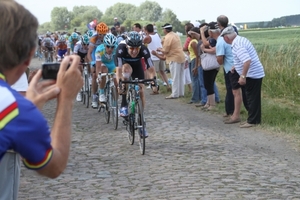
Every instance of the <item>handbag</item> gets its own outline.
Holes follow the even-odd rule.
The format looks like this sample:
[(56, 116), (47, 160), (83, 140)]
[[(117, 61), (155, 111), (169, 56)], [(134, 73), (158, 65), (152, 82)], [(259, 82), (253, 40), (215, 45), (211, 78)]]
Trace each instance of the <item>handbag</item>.
[(204, 71), (210, 71), (208, 70), (218, 69), (220, 66), (218, 62), (217, 61), (216, 55), (215, 54), (205, 53), (204, 52), (200, 55), (201, 59), (201, 65)]

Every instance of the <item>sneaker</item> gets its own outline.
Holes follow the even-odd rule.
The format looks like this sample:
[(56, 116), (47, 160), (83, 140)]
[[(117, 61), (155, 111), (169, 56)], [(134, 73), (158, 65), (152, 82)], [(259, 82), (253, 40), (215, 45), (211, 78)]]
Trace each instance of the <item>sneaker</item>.
[(90, 106), (94, 109), (97, 109), (98, 107), (98, 97), (95, 93), (93, 96), (92, 105)]
[(165, 82), (162, 84), (165, 86), (167, 86), (167, 83)]
[(151, 89), (151, 85), (150, 83), (147, 87), (147, 89)]
[(77, 102), (81, 102), (82, 100), (82, 95), (80, 91), (77, 95), (76, 100)]
[(120, 115), (121, 117), (125, 117), (128, 116), (128, 108), (126, 107), (122, 107), (120, 110)]
[(106, 99), (105, 94), (101, 94), (99, 97), (99, 101), (102, 102), (106, 102)]
[(93, 109), (97, 109), (98, 107), (98, 101), (92, 101), (92, 105), (91, 106)]
[[(146, 139), (148, 136), (148, 134), (146, 128), (144, 129), (145, 131), (144, 135)], [(140, 134), (141, 138), (143, 137), (142, 134), (142, 129), (139, 129)]]

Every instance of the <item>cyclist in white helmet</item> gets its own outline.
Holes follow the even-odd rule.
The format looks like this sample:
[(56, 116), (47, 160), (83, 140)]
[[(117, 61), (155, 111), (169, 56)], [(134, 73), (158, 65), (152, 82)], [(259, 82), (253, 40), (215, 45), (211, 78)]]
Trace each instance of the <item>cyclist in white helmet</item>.
[[(105, 35), (103, 43), (97, 47), (95, 54), (96, 60), (96, 75), (100, 74), (99, 73), (99, 72), (104, 73), (110, 73), (114, 72), (116, 67), (115, 62), (115, 57), (117, 45), (117, 38), (112, 34), (110, 33)], [(104, 89), (106, 80), (104, 75), (101, 80), (98, 80), (99, 84), (99, 100), (101, 103), (106, 102), (106, 99), (104, 93)]]

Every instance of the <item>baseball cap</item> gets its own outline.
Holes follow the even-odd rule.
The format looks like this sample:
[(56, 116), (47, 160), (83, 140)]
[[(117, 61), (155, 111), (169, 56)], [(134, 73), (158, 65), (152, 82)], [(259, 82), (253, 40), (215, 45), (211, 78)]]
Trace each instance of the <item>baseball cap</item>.
[(167, 23), (163, 25), (162, 28), (167, 29), (171, 29), (172, 27), (172, 25), (168, 23)]
[(197, 20), (196, 22), (193, 22), (191, 23), (195, 26), (193, 27), (199, 28), (201, 24), (201, 22), (200, 24)]
[(223, 36), (227, 34), (230, 34), (235, 32), (235, 29), (231, 26), (229, 26), (224, 29), (223, 30), (221, 34), (221, 36)]
[(114, 19), (118, 19), (116, 16)]

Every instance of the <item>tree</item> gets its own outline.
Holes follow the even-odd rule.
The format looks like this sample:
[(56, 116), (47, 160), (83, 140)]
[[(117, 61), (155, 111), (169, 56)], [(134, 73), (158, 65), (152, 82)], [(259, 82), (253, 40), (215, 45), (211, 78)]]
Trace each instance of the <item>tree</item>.
[(166, 9), (162, 14), (162, 20), (163, 22), (172, 24), (173, 30), (175, 33), (176, 31), (184, 33), (185, 32), (184, 27), (185, 26), (181, 24), (181, 23), (177, 18), (176, 14), (174, 14), (172, 10), (168, 9)]
[(142, 18), (143, 16), (143, 20), (151, 21), (154, 22), (159, 20), (161, 16), (162, 12), (162, 8), (161, 7), (157, 2), (151, 1), (146, 0), (145, 2), (140, 5), (137, 9), (139, 14), (138, 18)]
[(54, 7), (52, 11), (51, 12), (51, 23), (53, 24), (53, 28), (56, 30), (64, 30), (66, 25), (68, 26), (71, 19), (72, 15), (67, 9), (67, 7)]
[(131, 19), (140, 20), (136, 17), (137, 13), (136, 11), (137, 7), (136, 6), (132, 4), (122, 3), (117, 3), (112, 6), (108, 8), (104, 14), (103, 19), (111, 19), (111, 23), (108, 24), (113, 24), (114, 20), (114, 17), (117, 17), (119, 22), (121, 23), (127, 19)]
[(95, 6), (74, 6), (73, 9), (73, 14), (75, 18), (77, 18), (81, 19), (81, 24), (87, 24), (93, 20), (96, 19), (99, 21), (103, 15), (103, 13)]

